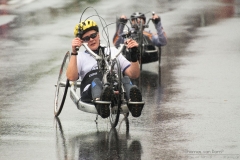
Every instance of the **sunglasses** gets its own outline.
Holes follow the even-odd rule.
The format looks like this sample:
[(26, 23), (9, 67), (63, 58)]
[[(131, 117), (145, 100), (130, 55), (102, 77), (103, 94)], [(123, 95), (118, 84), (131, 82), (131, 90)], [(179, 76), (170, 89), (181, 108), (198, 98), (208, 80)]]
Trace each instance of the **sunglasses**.
[(94, 32), (96, 33), (93, 33), (90, 35), (82, 38), (82, 39), (84, 42), (88, 42), (90, 39), (91, 37), (92, 39), (96, 38), (96, 37), (98, 33), (99, 32)]

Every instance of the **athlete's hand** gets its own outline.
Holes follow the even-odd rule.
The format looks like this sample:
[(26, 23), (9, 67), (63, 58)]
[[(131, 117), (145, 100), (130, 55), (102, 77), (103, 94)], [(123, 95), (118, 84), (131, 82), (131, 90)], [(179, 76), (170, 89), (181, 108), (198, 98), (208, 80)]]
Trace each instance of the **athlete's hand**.
[(129, 52), (131, 55), (131, 61), (133, 62), (137, 62), (138, 60), (138, 56), (139, 52), (138, 48), (138, 44), (135, 40), (131, 39), (127, 39), (125, 43), (126, 43), (126, 47), (128, 48)]
[(127, 17), (125, 15), (121, 15), (120, 20), (121, 23), (126, 24), (127, 22)]
[(73, 39), (72, 42), (72, 52), (75, 53), (76, 53), (82, 44), (82, 40), (78, 37), (77, 37)]
[(129, 48), (138, 47), (138, 44), (135, 40), (131, 39), (127, 39), (125, 43), (126, 43), (126, 46), (129, 50)]
[(161, 21), (160, 17), (156, 14), (153, 14), (152, 18), (152, 22), (155, 24), (156, 24), (160, 21)]

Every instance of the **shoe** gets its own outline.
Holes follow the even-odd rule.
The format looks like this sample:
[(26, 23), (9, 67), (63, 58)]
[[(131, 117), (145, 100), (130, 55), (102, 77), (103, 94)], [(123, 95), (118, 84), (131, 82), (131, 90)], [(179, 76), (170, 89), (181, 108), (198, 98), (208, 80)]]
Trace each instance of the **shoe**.
[[(95, 105), (99, 115), (103, 118), (105, 118), (109, 117), (110, 113), (110, 110), (109, 105), (111, 104), (100, 104), (96, 103), (96, 105)], [(100, 97), (100, 101), (110, 101), (112, 100), (113, 90), (112, 91), (111, 87), (107, 86), (108, 87), (104, 88), (102, 93)]]
[(133, 117), (139, 117), (141, 114), (144, 104), (142, 103), (130, 103), (133, 102), (142, 102), (142, 96), (140, 90), (135, 86), (133, 86), (130, 90), (130, 98), (128, 104), (129, 111), (130, 111)]

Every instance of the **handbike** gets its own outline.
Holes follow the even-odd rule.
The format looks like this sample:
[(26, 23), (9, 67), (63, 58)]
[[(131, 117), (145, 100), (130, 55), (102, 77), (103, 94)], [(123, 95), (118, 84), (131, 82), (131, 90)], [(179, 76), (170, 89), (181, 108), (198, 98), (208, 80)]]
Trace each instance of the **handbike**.
[[(110, 110), (110, 115), (109, 117), (111, 125), (113, 128), (117, 126), (119, 119), (120, 114), (124, 114), (127, 117), (129, 113), (129, 110), (127, 104), (144, 104), (144, 102), (127, 102), (125, 98), (126, 93), (123, 86), (122, 81), (122, 77), (123, 77), (119, 62), (117, 57), (122, 51), (126, 47), (122, 44), (119, 48), (119, 52), (115, 56), (111, 55), (111, 54), (107, 56), (100, 50), (98, 55), (93, 52), (87, 45), (87, 43), (82, 44), (85, 48), (96, 60), (99, 68), (103, 76), (102, 80), (103, 84), (109, 84), (112, 88), (114, 92), (113, 101), (98, 101), (95, 103), (104, 104), (109, 104)], [(54, 103), (54, 114), (56, 117), (59, 116), (62, 110), (65, 100), (67, 93), (69, 87), (70, 89), (70, 96), (72, 100), (79, 110), (86, 112), (96, 114), (98, 117), (98, 113), (93, 103), (88, 103), (81, 101), (81, 94), (79, 97), (76, 91), (81, 85), (81, 80), (75, 81), (69, 81), (66, 77), (66, 72), (67, 66), (70, 58), (70, 54), (71, 53), (67, 52), (64, 57), (60, 70), (58, 80), (56, 86), (55, 98)]]
[[(139, 46), (139, 58), (140, 68), (142, 71), (142, 65), (144, 64), (153, 62), (158, 61), (160, 67), (161, 57), (161, 49), (162, 48), (151, 45), (151, 41), (148, 36), (144, 35), (144, 28), (148, 28), (149, 27), (149, 23), (152, 18), (149, 18), (147, 22), (147, 23), (144, 24), (141, 20), (140, 23), (137, 23), (138, 16), (136, 16), (131, 20), (132, 19), (127, 19), (134, 30), (134, 31), (129, 30), (129, 27), (127, 31), (124, 31), (131, 35), (132, 38), (138, 42)], [(123, 51), (123, 55), (126, 57), (129, 57), (127, 56), (125, 51)], [(119, 26), (119, 19), (117, 19), (117, 26)], [(152, 14), (155, 14), (153, 11)], [(122, 33), (125, 34), (127, 34), (126, 33)], [(118, 27), (117, 28), (118, 30)]]

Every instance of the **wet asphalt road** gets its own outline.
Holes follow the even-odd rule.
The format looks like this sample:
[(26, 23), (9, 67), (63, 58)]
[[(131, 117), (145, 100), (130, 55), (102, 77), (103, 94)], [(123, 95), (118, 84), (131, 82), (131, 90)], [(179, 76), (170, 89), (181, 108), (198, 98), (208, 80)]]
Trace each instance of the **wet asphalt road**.
[[(185, 0), (178, 1), (172, 0), (151, 1), (147, 4), (140, 1), (113, 2), (108, 0), (96, 1), (98, 2), (60, 1), (33, 1), (29, 3), (18, 2), (14, 5), (8, 6), (7, 14), (19, 16), (11, 24), (1, 27), (0, 44), (0, 86), (1, 90), (0, 101), (0, 160), (7, 160), (22, 159), (26, 160), (39, 159), (59, 160), (64, 159), (158, 159), (168, 160), (193, 159), (240, 159), (240, 82), (239, 62), (240, 56), (240, 34), (239, 30), (240, 4), (238, 0), (225, 0), (208, 2), (207, 0), (193, 2)], [(59, 68), (64, 55), (70, 48), (74, 25), (78, 22), (81, 11), (88, 6), (93, 6), (108, 23), (115, 22), (116, 16), (125, 13), (129, 16), (135, 9), (145, 12), (154, 11), (161, 16), (163, 25), (168, 37), (168, 45), (162, 48), (162, 58), (161, 67), (156, 63), (144, 65), (140, 77), (137, 82), (142, 91), (143, 98), (146, 103), (140, 118), (134, 118), (130, 116), (127, 120), (121, 115), (119, 124), (115, 129), (111, 129), (109, 121), (101, 118), (95, 123), (95, 115), (79, 111), (68, 96), (59, 119), (55, 119), (53, 114), (54, 86), (57, 80)], [(110, 36), (115, 30), (115, 24), (109, 27)], [(93, 14), (89, 11), (85, 15)]]

